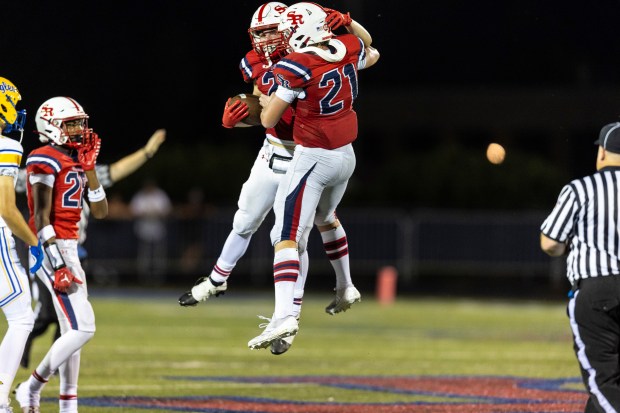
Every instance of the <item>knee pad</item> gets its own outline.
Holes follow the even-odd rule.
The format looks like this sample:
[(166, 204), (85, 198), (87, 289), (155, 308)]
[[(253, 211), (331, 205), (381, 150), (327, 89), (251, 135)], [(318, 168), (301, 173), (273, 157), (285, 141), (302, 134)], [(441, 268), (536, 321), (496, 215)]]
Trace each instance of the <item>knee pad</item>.
[(312, 229), (312, 227), (307, 227), (304, 231), (298, 243), (298, 251), (301, 256), (305, 251), (306, 251), (310, 232)]
[(233, 222), (233, 228), (234, 232), (242, 236), (247, 235), (251, 235), (255, 233), (258, 229), (263, 221), (264, 217), (258, 217), (252, 216), (245, 211), (240, 209), (235, 214)]
[(33, 311), (30, 308), (29, 310), (14, 314), (6, 314), (6, 316), (9, 327), (15, 328), (26, 331), (29, 333), (33, 330), (35, 319)]
[(320, 214), (318, 210), (317, 212), (314, 219), (314, 224), (317, 226), (321, 226), (330, 225), (334, 223), (337, 219), (336, 215), (334, 211), (326, 216)]

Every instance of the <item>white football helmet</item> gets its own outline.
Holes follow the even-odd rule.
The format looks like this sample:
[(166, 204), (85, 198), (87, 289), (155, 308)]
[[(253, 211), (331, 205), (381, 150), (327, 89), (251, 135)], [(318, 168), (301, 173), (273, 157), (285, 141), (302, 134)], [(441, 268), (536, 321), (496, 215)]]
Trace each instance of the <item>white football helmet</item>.
[[(253, 48), (259, 56), (264, 64), (270, 65), (280, 59), (281, 55), (278, 53), (284, 49), (281, 47), (282, 39), (277, 32), (281, 14), (288, 6), (279, 2), (270, 2), (262, 5), (256, 10), (252, 18), (250, 26), (248, 30)], [(265, 30), (273, 30), (273, 36), (260, 36)]]
[(0, 120), (2, 120), (4, 124), (3, 132), (8, 133), (17, 130), (22, 133), (26, 118), (26, 111), (24, 110), (17, 111), (16, 107), (17, 103), (21, 100), (21, 96), (18, 90), (14, 84), (6, 78), (0, 77)]
[[(55, 97), (48, 100), (41, 105), (36, 114), (35, 121), (40, 141), (44, 143), (51, 142), (54, 144), (74, 148), (81, 146), (84, 133), (88, 132), (88, 116), (81, 105), (76, 101), (69, 97)], [(79, 121), (79, 128), (72, 131), (70, 136), (66, 123), (70, 121)]]
[(289, 7), (281, 14), (278, 31), (282, 33), (284, 43), (288, 46), (288, 52), (298, 51), (308, 46), (315, 45), (327, 41), (333, 37), (331, 30), (325, 21), (327, 14), (322, 7), (314, 3), (308, 2), (300, 2)]

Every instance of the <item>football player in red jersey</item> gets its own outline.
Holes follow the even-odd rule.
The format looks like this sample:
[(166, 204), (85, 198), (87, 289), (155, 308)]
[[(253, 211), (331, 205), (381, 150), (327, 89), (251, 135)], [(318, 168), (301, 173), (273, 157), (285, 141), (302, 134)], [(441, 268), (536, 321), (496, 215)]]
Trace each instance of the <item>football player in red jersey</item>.
[(42, 267), (37, 274), (52, 294), (61, 329), (61, 336), (55, 341), (46, 355), (26, 382), (21, 383), (16, 390), (16, 398), (24, 411), (39, 411), (41, 390), (53, 373), (59, 368), (60, 384), (59, 403), (61, 412), (78, 412), (77, 392), (81, 349), (95, 334), (95, 316), (88, 298), (85, 275), (78, 257), (78, 224), (80, 220), (86, 189), (92, 217), (99, 219), (107, 217), (108, 207), (105, 192), (98, 179), (95, 166), (101, 143), (100, 139), (88, 126), (88, 116), (80, 104), (70, 97), (54, 97), (43, 103), (37, 112), (35, 121), (40, 140), (48, 144), (32, 151), (26, 160), (28, 205), (30, 213), (30, 227), (37, 233), (44, 247), (46, 258)]
[[(275, 221), (271, 236), (275, 251), (274, 264), (275, 306), (273, 318), (262, 334), (249, 341), (248, 346), (252, 349), (266, 348), (274, 341), (296, 334), (299, 327), (291, 305), (295, 282), (299, 275), (300, 262), (297, 248), (304, 229), (314, 221), (323, 235), (332, 234), (334, 256), (348, 252), (347, 241), (338, 235), (341, 230), (335, 211), (345, 192), (348, 181), (354, 170), (356, 161), (352, 143), (357, 137), (357, 117), (352, 105), (358, 93), (358, 70), (373, 66), (379, 58), (379, 53), (371, 45), (372, 39), (369, 33), (348, 15), (335, 10), (325, 9), (315, 3), (303, 2), (289, 7), (282, 13), (278, 30), (282, 35), (286, 56), (280, 59), (272, 71), (278, 87), (274, 94), (260, 96), (264, 108), (260, 117), (265, 128), (273, 127), (292, 106), (296, 114), (293, 135), (296, 146), (291, 164), (278, 189), (274, 205)], [(348, 285), (338, 284), (336, 304), (357, 299)], [(337, 36), (331, 31), (345, 26), (348, 33)]]
[[(238, 209), (233, 220), (233, 228), (210, 275), (199, 279), (194, 287), (179, 298), (180, 306), (192, 306), (211, 297), (224, 293), (227, 288), (227, 280), (238, 261), (246, 251), (252, 236), (258, 229), (273, 206), (278, 185), (289, 166), (294, 152), (293, 129), (294, 116), (292, 108), (288, 108), (272, 127), (265, 129), (266, 137), (255, 161), (248, 179), (243, 185), (238, 202)], [(284, 3), (270, 2), (262, 5), (255, 11), (248, 30), (253, 48), (241, 60), (239, 67), (245, 82), (253, 83), (253, 95), (271, 95), (277, 87), (272, 70), (275, 63), (279, 61), (285, 51), (282, 45), (282, 38), (277, 29), (280, 19), (280, 15), (287, 7)], [(337, 285), (349, 286), (354, 301), (339, 300), (338, 295), (325, 310), (332, 315), (345, 310), (360, 297), (351, 280), (346, 243), (346, 235), (342, 227), (337, 237), (324, 237), (324, 246), (337, 276)], [(301, 309), (308, 266), (307, 239), (313, 224), (310, 220), (299, 241), (300, 271), (294, 290), (293, 306), (294, 316), (299, 317)], [(243, 119), (247, 116), (247, 105), (239, 101), (232, 104), (228, 100), (225, 106), (222, 122), (225, 128), (250, 126), (243, 123)], [(293, 336), (282, 341), (274, 342), (270, 349), (273, 354), (281, 354), (289, 349)]]
[[(166, 129), (158, 129), (150, 137), (144, 147), (110, 164), (97, 163), (95, 168), (99, 180), (104, 189), (108, 189), (115, 183), (133, 173), (142, 166), (158, 152), (160, 145), (166, 140)], [(33, 281), (32, 294), (38, 303), (35, 309), (35, 323), (26, 343), (20, 364), (23, 368), (28, 368), (33, 341), (38, 337), (46, 333), (49, 326), (55, 325), (54, 341), (60, 336), (60, 328), (52, 297), (40, 279), (36, 275)], [(79, 258), (85, 268), (84, 262), (87, 258), (87, 252), (83, 245), (85, 241), (90, 212), (87, 203), (82, 203), (83, 208), (80, 221), (78, 225), (78, 246)], [(18, 172), (15, 189), (16, 193), (26, 193), (26, 168), (20, 168)]]

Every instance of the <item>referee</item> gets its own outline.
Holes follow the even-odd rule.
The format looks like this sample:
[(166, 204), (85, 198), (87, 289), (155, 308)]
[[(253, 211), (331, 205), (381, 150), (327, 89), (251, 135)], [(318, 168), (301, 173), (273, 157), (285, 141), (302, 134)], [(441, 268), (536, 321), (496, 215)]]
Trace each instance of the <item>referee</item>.
[(567, 310), (574, 341), (574, 348), (584, 383), (589, 395), (584, 412), (620, 412), (620, 123), (612, 123), (603, 127), (596, 142), (598, 149), (596, 160), (596, 173), (570, 182), (561, 191), (554, 209), (541, 226), (541, 249), (549, 255), (555, 257), (563, 255), (567, 251), (567, 276), (572, 286)]

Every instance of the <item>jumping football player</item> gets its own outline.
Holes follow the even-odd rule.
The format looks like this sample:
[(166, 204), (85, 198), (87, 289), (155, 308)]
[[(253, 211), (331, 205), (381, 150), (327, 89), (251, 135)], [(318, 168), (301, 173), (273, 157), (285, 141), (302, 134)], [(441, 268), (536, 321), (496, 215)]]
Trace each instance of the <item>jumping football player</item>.
[[(369, 33), (348, 15), (335, 10), (325, 9), (315, 3), (303, 2), (291, 6), (282, 12), (278, 29), (283, 39), (286, 55), (279, 60), (272, 70), (278, 89), (271, 95), (264, 94), (260, 99), (264, 107), (260, 117), (265, 128), (274, 127), (292, 106), (296, 115), (293, 133), (295, 148), (291, 165), (278, 188), (274, 205), (275, 221), (271, 234), (274, 252), (274, 269), (275, 307), (272, 319), (261, 334), (248, 342), (250, 349), (266, 348), (274, 342), (296, 334), (299, 328), (292, 304), (295, 283), (300, 273), (300, 260), (298, 248), (304, 229), (313, 222), (318, 226), (325, 242), (325, 235), (335, 237), (331, 242), (341, 252), (343, 247), (336, 234), (343, 231), (335, 212), (355, 168), (356, 160), (352, 144), (357, 137), (357, 116), (352, 106), (358, 92), (358, 70), (373, 66), (380, 55), (371, 45), (372, 39)], [(336, 37), (332, 31), (343, 25), (349, 33)], [(346, 283), (343, 290), (343, 298), (347, 298)]]
[[(179, 302), (182, 306), (194, 305), (226, 291), (228, 278), (238, 261), (246, 252), (252, 236), (258, 229), (273, 206), (278, 186), (290, 165), (295, 146), (293, 135), (294, 112), (289, 108), (274, 126), (266, 129), (266, 137), (252, 168), (249, 178), (243, 185), (238, 202), (238, 209), (233, 220), (233, 228), (210, 275), (199, 279), (191, 290), (180, 297)], [(249, 30), (252, 48), (241, 61), (240, 68), (244, 80), (254, 86), (253, 95), (272, 94), (277, 87), (272, 70), (274, 65), (282, 56), (282, 41), (277, 29), (281, 13), (288, 7), (284, 3), (270, 2), (260, 6), (253, 15)], [(349, 266), (348, 245), (344, 229), (340, 226), (338, 230), (321, 233), (325, 249), (337, 276), (336, 296), (326, 308), (326, 312), (333, 315), (346, 310), (361, 298), (351, 279)], [(295, 316), (299, 319), (309, 262), (306, 248), (308, 236), (312, 226), (311, 220), (303, 232), (299, 244), (300, 269), (292, 302)], [(222, 121), (225, 128), (249, 126), (242, 121), (248, 115), (247, 106), (239, 100), (230, 106), (227, 100)], [(272, 343), (270, 351), (274, 354), (281, 354), (288, 350), (294, 337)]]

